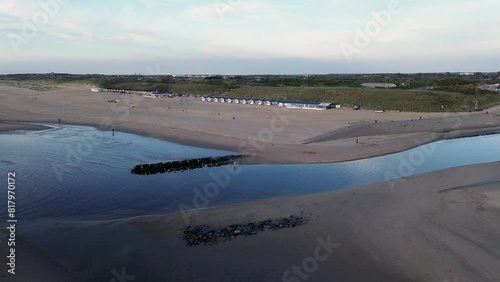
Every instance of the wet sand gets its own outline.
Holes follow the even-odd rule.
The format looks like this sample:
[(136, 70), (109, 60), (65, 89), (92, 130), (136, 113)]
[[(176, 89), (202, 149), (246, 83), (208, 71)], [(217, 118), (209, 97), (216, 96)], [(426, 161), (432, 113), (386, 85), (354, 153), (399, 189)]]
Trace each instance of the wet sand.
[(4, 122), (0, 122), (0, 132), (12, 131), (17, 130), (34, 130), (32, 131), (38, 130), (42, 130), (47, 129), (50, 127), (39, 125), (35, 125), (22, 123)]
[[(195, 281), (199, 277), (206, 277), (208, 281), (300, 281), (291, 279), (300, 275), (286, 275), (287, 280), (281, 278), (284, 272), (314, 256), (315, 247), (322, 246), (318, 239), (338, 244), (324, 261), (318, 261), (315, 271), (302, 271), (309, 276), (308, 281), (498, 281), (500, 274), (498, 266), (500, 259), (500, 190), (499, 162), (444, 170), (397, 180), (393, 186), (382, 183), (342, 191), (264, 201), (243, 205), (191, 212), (188, 223), (181, 214), (130, 220), (131, 224), (137, 225), (167, 251), (165, 270), (176, 281)], [(207, 224), (213, 226), (222, 226), (300, 214), (302, 211), (312, 219), (307, 225), (276, 231), (269, 231), (212, 246), (186, 247), (180, 237), (180, 229), (188, 225)], [(316, 264), (309, 262), (312, 268)]]

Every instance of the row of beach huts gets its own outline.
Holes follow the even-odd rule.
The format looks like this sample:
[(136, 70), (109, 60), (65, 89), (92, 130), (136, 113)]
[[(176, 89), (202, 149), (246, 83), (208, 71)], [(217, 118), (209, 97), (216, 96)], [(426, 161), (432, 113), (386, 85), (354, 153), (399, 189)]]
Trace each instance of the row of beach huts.
[(275, 106), (287, 108), (302, 109), (320, 110), (333, 109), (331, 108), (337, 109), (341, 108), (341, 104), (322, 102), (317, 102), (295, 101), (284, 100), (286, 101), (271, 100), (249, 99), (243, 98), (236, 98), (214, 97), (201, 97), (201, 100), (205, 102), (212, 102), (240, 104), (257, 105)]
[(172, 98), (177, 96), (180, 94), (168, 92), (152, 91), (143, 91), (131, 90), (115, 89), (111, 89), (92, 87), (90, 91), (94, 93), (101, 92), (109, 92), (113, 93), (130, 94), (135, 94), (140, 95), (146, 98)]
[[(286, 100), (282, 101), (274, 100), (256, 99), (238, 98), (216, 97), (211, 96), (207, 97), (201, 97), (202, 101), (207, 102), (225, 103), (249, 105), (256, 105), (275, 106), (294, 109), (308, 109), (315, 110), (338, 109), (342, 107), (339, 103), (317, 102), (298, 101)], [(176, 93), (153, 91), (155, 92), (114, 89), (108, 89), (92, 87), (90, 92), (110, 92), (128, 94), (137, 94), (147, 98), (172, 98), (176, 96), (183, 96)], [(200, 97), (197, 95), (194, 97)]]

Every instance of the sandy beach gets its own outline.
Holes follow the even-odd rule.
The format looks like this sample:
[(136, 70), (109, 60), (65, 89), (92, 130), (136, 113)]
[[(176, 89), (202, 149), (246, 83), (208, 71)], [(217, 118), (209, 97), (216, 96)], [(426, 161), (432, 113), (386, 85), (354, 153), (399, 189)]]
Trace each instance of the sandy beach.
[[(499, 176), (500, 162), (449, 169), (341, 191), (267, 200), (247, 204), (166, 215), (125, 219), (114, 224), (135, 227), (151, 241), (155, 251), (137, 254), (137, 259), (156, 271), (155, 275), (174, 281), (432, 281), (440, 282), (471, 281), (500, 281), (500, 209)], [(234, 150), (255, 155), (246, 161), (250, 163), (314, 163), (342, 161), (392, 153), (441, 139), (496, 132), (500, 130), (500, 119), (493, 117), (500, 112), (498, 107), (483, 112), (454, 114), (393, 112), (377, 113), (373, 111), (345, 109), (324, 111), (284, 110), (273, 107), (207, 103), (195, 98), (152, 99), (136, 96), (107, 93), (91, 93), (84, 87), (66, 88), (42, 92), (0, 86), (0, 130), (40, 129), (11, 122), (40, 122), (77, 124), (94, 126), (107, 130), (125, 131), (203, 147)], [(212, 246), (187, 247), (181, 237), (183, 227), (204, 224), (216, 227), (301, 214), (311, 217), (308, 224), (288, 229), (269, 231)], [(36, 259), (24, 262), (32, 265), (33, 271), (17, 280), (10, 277), (4, 281), (36, 281), (40, 277), (46, 277), (52, 281), (65, 281), (66, 271), (34, 247), (28, 246), (23, 251), (36, 254)], [(136, 281), (149, 281), (138, 276)], [(113, 104), (109, 100), (121, 100)]]
[[(146, 98), (137, 95), (110, 93), (90, 93), (90, 87), (69, 87), (43, 92), (7, 87), (0, 87), (0, 121), (35, 122), (65, 123), (95, 126), (105, 130), (112, 129), (160, 138), (179, 143), (209, 148), (232, 150), (251, 155), (246, 161), (250, 163), (315, 163), (344, 161), (397, 152), (433, 141), (449, 138), (500, 131), (500, 119), (493, 116), (499, 113), (499, 107), (476, 113), (415, 113), (394, 111), (381, 113), (369, 110), (354, 111), (350, 109), (341, 109), (322, 111), (287, 109), (270, 106), (258, 106), (203, 102), (199, 99), (184, 97), (157, 99)], [(118, 99), (118, 103), (108, 103)]]
[(301, 270), (309, 281), (500, 281), (500, 272), (498, 265), (500, 258), (500, 208), (499, 176), (500, 162), (450, 169), (397, 180), (392, 189), (386, 182), (337, 192), (263, 201), (244, 205), (197, 211), (189, 215), (189, 225), (206, 224), (212, 226), (224, 226), (304, 213), (312, 218), (307, 225), (276, 231), (268, 231), (252, 236), (210, 246), (187, 247), (179, 237), (186, 222), (181, 214), (136, 219), (125, 222), (137, 226), (157, 242), (168, 254), (159, 260), (166, 262), (164, 272), (175, 281), (198, 281), (202, 276), (204, 281), (305, 281), (294, 274), (282, 275), (294, 265), (302, 266), (305, 261), (312, 257), (317, 246), (325, 247), (317, 242), (330, 240), (333, 246), (326, 260), (318, 261), (314, 271)]

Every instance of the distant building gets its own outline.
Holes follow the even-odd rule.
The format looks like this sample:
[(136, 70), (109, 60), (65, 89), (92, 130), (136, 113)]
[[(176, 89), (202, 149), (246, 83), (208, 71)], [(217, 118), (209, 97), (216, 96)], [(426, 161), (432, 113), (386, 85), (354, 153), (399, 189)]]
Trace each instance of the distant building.
[(461, 76), (472, 76), (476, 73), (472, 72), (462, 72), (458, 74)]
[(98, 92), (103, 92), (103, 90), (97, 87), (92, 87), (91, 90), (91, 92), (95, 93)]
[(397, 86), (396, 84), (390, 83), (364, 83), (360, 85), (367, 88), (396, 88)]
[(297, 101), (280, 101), (278, 104), (279, 107), (299, 109), (323, 110), (330, 109), (332, 108), (332, 103), (313, 102)]

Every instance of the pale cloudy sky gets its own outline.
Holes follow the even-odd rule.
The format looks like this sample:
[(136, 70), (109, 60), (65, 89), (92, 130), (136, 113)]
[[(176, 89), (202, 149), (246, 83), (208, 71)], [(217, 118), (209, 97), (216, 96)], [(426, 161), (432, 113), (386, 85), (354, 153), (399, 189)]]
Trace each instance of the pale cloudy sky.
[[(418, 1), (400, 0), (400, 5), (390, 6), (394, 0), (156, 0), (0, 0), (0, 73), (40, 72), (102, 73), (111, 74), (145, 73), (154, 74), (210, 73), (231, 74), (272, 73), (332, 73), (478, 71), (500, 71), (500, 0), (422, 0)], [(367, 35), (369, 42), (356, 43), (357, 30), (364, 30), (368, 25), (373, 34)], [(381, 13), (391, 16), (380, 24), (374, 20), (373, 13)], [(345, 54), (351, 52), (348, 61)]]

